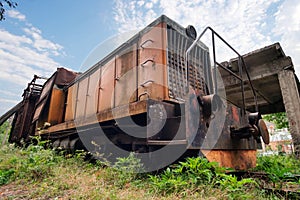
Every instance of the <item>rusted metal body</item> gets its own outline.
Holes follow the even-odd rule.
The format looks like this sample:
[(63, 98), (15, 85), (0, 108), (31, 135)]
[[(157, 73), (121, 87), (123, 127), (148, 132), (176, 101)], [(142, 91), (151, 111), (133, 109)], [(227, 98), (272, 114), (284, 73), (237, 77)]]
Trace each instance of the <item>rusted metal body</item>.
[(42, 129), (46, 126), (51, 126), (63, 122), (64, 115), (65, 111), (65, 93), (63, 90), (64, 86), (66, 86), (72, 81), (76, 78), (77, 74), (73, 72), (67, 70), (63, 68), (58, 68), (56, 72), (46, 81), (41, 92), (38, 102), (36, 104), (32, 121), (36, 125), (36, 129)]
[(23, 139), (24, 141), (28, 140), (30, 135), (34, 135), (34, 128), (31, 123), (36, 103), (39, 99), (42, 87), (42, 85), (36, 84), (36, 79), (40, 78), (38, 76), (34, 76), (33, 80), (29, 83), (27, 88), (24, 91), (23, 95), (23, 100), (19, 103), (19, 107), (14, 113), (14, 118), (12, 124), (11, 132), (8, 141), (12, 143), (20, 143)]
[[(196, 39), (196, 33), (191, 26), (184, 28), (163, 15), (81, 75), (60, 68), (46, 81), (40, 94), (26, 111), (32, 116), (27, 118), (34, 129), (35, 134), (53, 141), (55, 147), (74, 148), (81, 145), (78, 136), (79, 132), (91, 141), (95, 141), (100, 145), (105, 145), (105, 136), (114, 144), (127, 150), (143, 153), (150, 152), (167, 145), (184, 147), (188, 151), (204, 155), (211, 161), (218, 161), (221, 165), (238, 169), (246, 169), (255, 166), (257, 144), (260, 133), (258, 127), (259, 114), (249, 118), (249, 114), (246, 110), (244, 99), (242, 104), (234, 104), (223, 97), (217, 94), (217, 84), (211, 64), (215, 66), (214, 71), (220, 65), (215, 58), (213, 63), (210, 62), (209, 50), (204, 44)], [(244, 96), (244, 86), (245, 82), (252, 84), (250, 79), (243, 82), (242, 73), (236, 73), (226, 68), (230, 75), (238, 78), (241, 83), (241, 95)], [(100, 125), (104, 133), (94, 133), (95, 127)], [(137, 134), (132, 137), (128, 132)], [(245, 66), (239, 66), (241, 70)], [(22, 116), (16, 118), (22, 120)], [(22, 124), (20, 121), (14, 124)]]

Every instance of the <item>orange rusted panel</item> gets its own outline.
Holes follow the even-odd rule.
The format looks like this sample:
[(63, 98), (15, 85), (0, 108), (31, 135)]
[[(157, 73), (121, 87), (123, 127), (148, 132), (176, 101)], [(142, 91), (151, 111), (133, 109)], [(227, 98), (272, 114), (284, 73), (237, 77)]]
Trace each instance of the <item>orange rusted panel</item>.
[(245, 170), (250, 168), (254, 168), (256, 165), (256, 150), (242, 150), (238, 149), (240, 150), (201, 150), (201, 151), (211, 163), (213, 161), (220, 163), (220, 166), (234, 168), (232, 169), (239, 170)]
[(114, 107), (114, 99), (115, 71), (115, 59), (112, 59), (102, 67), (101, 73), (100, 88), (100, 96), (98, 104), (98, 112), (100, 112), (106, 109), (110, 109)]
[(97, 118), (96, 118), (92, 116), (81, 121), (80, 120), (80, 124), (76, 122), (72, 121), (68, 121), (49, 127), (45, 133), (48, 133), (61, 131), (76, 128), (76, 126), (81, 125), (83, 126), (86, 125), (94, 124), (100, 122), (109, 121), (109, 120), (121, 118), (126, 117), (130, 115), (135, 115), (147, 112), (147, 108), (148, 106), (147, 101), (139, 101), (131, 103), (129, 105), (125, 105), (117, 107), (113, 111), (110, 109), (105, 110), (100, 113), (97, 114)]
[(78, 119), (76, 120), (83, 118), (85, 116), (86, 104), (87, 92), (89, 81), (89, 77), (86, 78), (82, 80), (78, 83), (78, 90), (77, 95), (76, 108), (75, 119)]
[(64, 94), (63, 90), (56, 88), (56, 86), (54, 86), (52, 90), (49, 109), (48, 119), (47, 121), (52, 125), (59, 123), (60, 123), (63, 121), (64, 105), (65, 94)]
[(76, 97), (77, 91), (77, 83), (72, 86), (68, 88), (68, 93), (66, 105), (65, 117), (65, 121), (67, 121), (74, 120), (75, 108)]
[(122, 52), (116, 59), (116, 67), (115, 88), (115, 107), (119, 107), (118, 106), (127, 104), (131, 102), (137, 101), (137, 62), (136, 45), (133, 45), (125, 51)]
[(154, 27), (148, 32), (141, 37), (139, 44), (139, 55), (138, 78), (138, 87), (139, 85), (138, 95), (141, 99), (148, 98), (159, 100), (168, 100), (167, 77), (166, 54), (167, 43), (166, 42), (166, 31), (164, 23), (161, 23)]
[(98, 101), (99, 97), (98, 92), (99, 94), (100, 76), (100, 67), (99, 69), (94, 72), (94, 73), (90, 75), (88, 91), (87, 92), (86, 111), (85, 117), (94, 116), (95, 116), (97, 112)]

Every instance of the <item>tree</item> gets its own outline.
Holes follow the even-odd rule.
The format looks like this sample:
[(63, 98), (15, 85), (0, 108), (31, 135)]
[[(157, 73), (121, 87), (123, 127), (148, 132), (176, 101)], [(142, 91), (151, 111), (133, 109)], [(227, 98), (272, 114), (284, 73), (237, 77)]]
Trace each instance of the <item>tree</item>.
[(289, 128), (288, 119), (285, 112), (279, 112), (281, 113), (268, 114), (263, 116), (263, 120), (264, 119), (267, 121), (274, 123), (277, 129), (288, 128)]
[(5, 15), (5, 10), (8, 8), (16, 8), (17, 4), (16, 2), (9, 0), (0, 0), (0, 21), (5, 20), (4, 13)]

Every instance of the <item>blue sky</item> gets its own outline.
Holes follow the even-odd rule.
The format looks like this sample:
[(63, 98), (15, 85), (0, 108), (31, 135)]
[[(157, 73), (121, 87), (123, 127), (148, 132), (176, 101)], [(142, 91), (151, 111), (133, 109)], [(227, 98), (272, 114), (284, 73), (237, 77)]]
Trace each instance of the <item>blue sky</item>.
[(50, 76), (57, 68), (62, 66), (77, 71), (81, 70), (80, 66), (92, 50), (99, 44), (116, 34), (142, 28), (163, 13), (184, 26), (191, 24), (195, 26), (198, 32), (202, 31), (208, 25), (214, 28), (218, 32), (238, 50), (243, 54), (276, 42), (280, 42), (286, 54), (292, 57), (298, 75), (300, 70), (300, 0), (261, 0), (257, 1), (249, 0), (180, 0), (176, 1), (168, 0), (152, 0), (146, 1), (140, 0), (130, 1), (124, 0), (104, 1), (90, 0), (85, 2), (76, 0), (51, 0), (46, 1), (34, 0), (29, 1), (17, 0), (18, 8), (6, 11), (6, 20), (0, 23), (0, 115), (20, 101), (22, 92), (35, 73), (44, 76)]

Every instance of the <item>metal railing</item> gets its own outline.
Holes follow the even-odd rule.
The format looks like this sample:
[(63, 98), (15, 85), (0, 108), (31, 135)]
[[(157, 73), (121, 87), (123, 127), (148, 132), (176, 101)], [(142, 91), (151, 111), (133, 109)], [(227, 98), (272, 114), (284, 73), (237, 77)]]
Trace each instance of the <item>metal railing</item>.
[[(217, 79), (217, 67), (221, 68), (239, 80), (240, 80), (241, 84), (240, 84), (242, 92), (243, 109), (245, 112), (245, 95), (244, 84), (246, 81), (244, 81), (243, 76), (243, 70), (245, 71), (247, 78), (247, 80), (249, 83), (252, 91), (255, 104), (255, 108), (258, 112), (257, 96), (247, 69), (243, 56), (242, 56), (226, 41), (216, 32), (210, 27), (206, 27), (204, 30), (185, 52), (185, 56), (186, 66), (190, 66), (189, 65), (189, 54), (191, 51), (197, 44), (203, 36), (207, 31), (211, 31), (212, 36), (213, 56), (213, 60), (214, 64), (213, 65), (214, 69), (213, 71), (214, 87), (214, 91), (217, 95), (218, 84)], [(238, 63), (239, 75), (235, 73), (231, 70), (217, 61), (216, 56), (216, 50), (215, 37), (219, 38), (219, 39), (237, 55), (238, 59)], [(187, 77), (187, 81), (189, 82), (189, 77)], [(186, 68), (189, 69), (188, 67)]]

